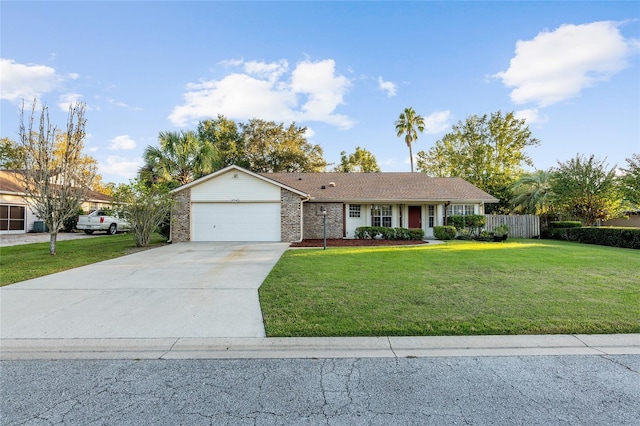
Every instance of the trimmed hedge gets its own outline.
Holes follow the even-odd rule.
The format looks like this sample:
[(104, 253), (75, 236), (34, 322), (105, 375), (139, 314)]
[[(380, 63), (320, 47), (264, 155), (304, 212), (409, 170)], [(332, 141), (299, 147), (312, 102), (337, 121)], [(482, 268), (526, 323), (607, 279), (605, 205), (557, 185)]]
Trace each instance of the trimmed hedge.
[(593, 227), (550, 229), (550, 234), (551, 238), (577, 242), (582, 243), (634, 249), (640, 249), (640, 229), (636, 228)]
[(579, 228), (583, 226), (581, 222), (579, 221), (553, 221), (549, 223), (549, 228), (551, 229), (572, 228)]
[(455, 226), (434, 226), (434, 238), (441, 240), (450, 240), (455, 238), (457, 233)]
[(376, 239), (376, 238), (388, 240), (424, 240), (424, 230), (417, 228), (400, 228), (378, 227), (365, 226), (356, 228), (354, 237), (357, 239)]

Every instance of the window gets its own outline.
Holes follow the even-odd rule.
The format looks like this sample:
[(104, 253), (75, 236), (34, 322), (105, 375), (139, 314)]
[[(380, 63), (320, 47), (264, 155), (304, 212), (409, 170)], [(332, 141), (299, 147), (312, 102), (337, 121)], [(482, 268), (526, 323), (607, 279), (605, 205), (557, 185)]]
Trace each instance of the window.
[(25, 206), (7, 205), (0, 205), (0, 231), (20, 231), (25, 230)]
[(371, 212), (372, 218), (372, 226), (392, 227), (392, 209), (391, 205), (374, 205)]
[(470, 215), (475, 214), (475, 206), (473, 205), (462, 205), (456, 204), (458, 205), (451, 205), (447, 206), (447, 217), (455, 215)]
[(361, 216), (361, 205), (349, 205), (349, 217), (352, 218), (360, 218)]
[(429, 228), (433, 228), (435, 224), (435, 206), (433, 205), (429, 205), (428, 208), (428, 226)]
[[(475, 206), (473, 205), (449, 204), (446, 209), (446, 217), (458, 215), (471, 215), (475, 214)], [(443, 223), (446, 223), (444, 216), (443, 218)]]

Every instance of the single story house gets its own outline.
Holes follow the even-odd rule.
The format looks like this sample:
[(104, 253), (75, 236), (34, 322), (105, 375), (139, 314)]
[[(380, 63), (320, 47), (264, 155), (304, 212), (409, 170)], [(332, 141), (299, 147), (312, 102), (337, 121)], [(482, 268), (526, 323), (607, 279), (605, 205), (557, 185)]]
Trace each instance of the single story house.
[[(30, 208), (25, 199), (24, 187), (21, 181), (19, 171), (11, 170), (0, 170), (0, 234), (18, 234), (30, 232), (41, 232), (45, 229), (34, 229), (34, 223), (40, 220)], [(82, 205), (83, 210), (90, 211), (107, 206), (111, 204), (111, 197), (94, 191), (88, 191), (88, 198)]]
[(433, 237), (433, 227), (444, 224), (446, 216), (462, 214), (484, 214), (484, 203), (497, 203), (497, 199), (460, 178), (430, 177), (422, 173), (257, 173), (232, 165), (172, 190), (176, 203), (172, 212), (171, 237), (172, 242), (199, 241), (271, 241), (294, 242), (302, 240), (323, 238), (326, 220), (326, 238), (353, 238), (357, 226), (373, 226), (423, 228), (426, 237)]

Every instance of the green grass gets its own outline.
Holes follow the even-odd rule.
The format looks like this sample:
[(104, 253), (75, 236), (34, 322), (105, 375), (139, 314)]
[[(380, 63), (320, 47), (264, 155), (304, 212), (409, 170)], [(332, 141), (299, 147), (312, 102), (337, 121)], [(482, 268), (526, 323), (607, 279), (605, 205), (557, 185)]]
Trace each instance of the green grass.
[(455, 241), (440, 245), (388, 248), (347, 248), (288, 250), (259, 289), (267, 336), (358, 336), (601, 333), (640, 333), (640, 251), (547, 240), (514, 240), (503, 243), (486, 243)]
[[(122, 256), (130, 253), (136, 249), (131, 236), (123, 233), (114, 236), (102, 235), (92, 238), (61, 241), (57, 241), (57, 255), (53, 256), (49, 255), (49, 242), (4, 247), (0, 248), (0, 286), (6, 285), (66, 270), (85, 265)], [(156, 233), (152, 238), (151, 247), (162, 243), (165, 239)]]

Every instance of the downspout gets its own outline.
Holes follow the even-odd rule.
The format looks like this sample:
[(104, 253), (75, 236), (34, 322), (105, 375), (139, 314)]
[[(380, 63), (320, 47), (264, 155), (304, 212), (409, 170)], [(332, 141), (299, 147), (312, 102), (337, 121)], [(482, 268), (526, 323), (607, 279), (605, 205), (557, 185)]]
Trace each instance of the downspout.
[(303, 240), (304, 220), (304, 209), (303, 204), (305, 201), (309, 201), (311, 197), (308, 194), (305, 199), (301, 199), (300, 204), (300, 237), (298, 241), (294, 241), (299, 243)]

